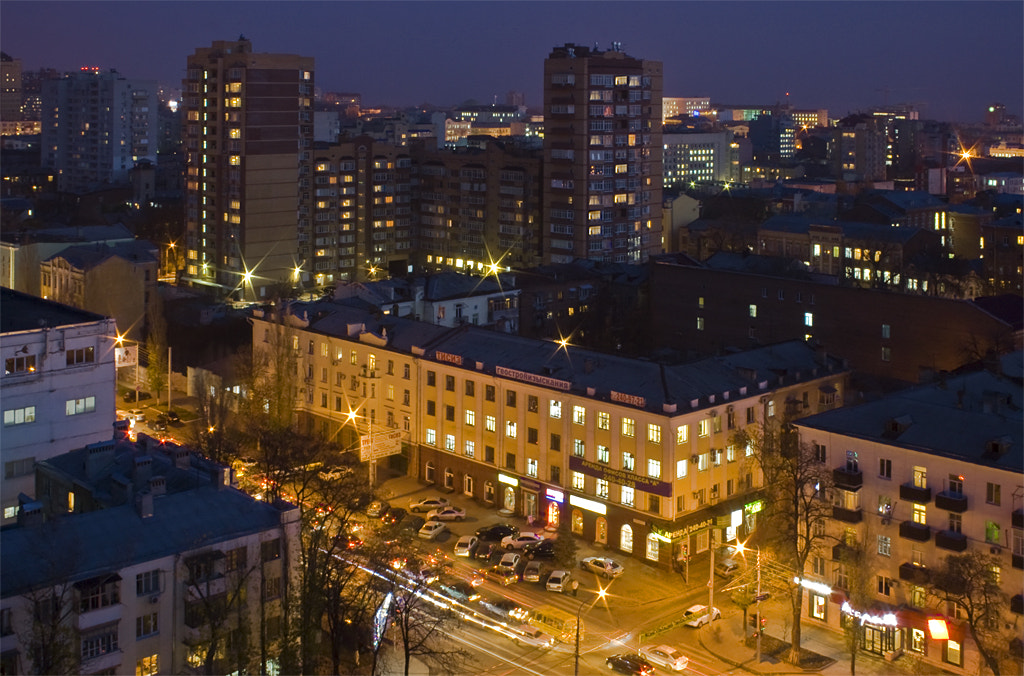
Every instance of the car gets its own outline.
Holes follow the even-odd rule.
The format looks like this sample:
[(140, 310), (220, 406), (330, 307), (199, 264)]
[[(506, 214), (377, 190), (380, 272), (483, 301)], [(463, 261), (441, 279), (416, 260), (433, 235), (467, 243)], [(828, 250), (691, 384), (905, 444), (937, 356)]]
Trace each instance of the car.
[(523, 551), (528, 559), (545, 559), (549, 560), (555, 557), (554, 547), (555, 545), (555, 540), (546, 538), (540, 542), (527, 544), (523, 547)]
[(363, 540), (351, 533), (338, 533), (334, 539), (334, 545), (337, 550), (356, 550), (364, 544)]
[(536, 560), (532, 560), (528, 562), (523, 571), (522, 578), (524, 582), (540, 582), (542, 578), (541, 575), (541, 562)]
[(145, 422), (145, 414), (143, 410), (137, 408), (129, 410), (129, 418), (137, 422)]
[(427, 520), (450, 521), (462, 521), (465, 517), (465, 510), (461, 508), (451, 505), (430, 511), (427, 515)]
[(165, 417), (161, 415), (156, 420), (152, 422), (150, 426), (154, 431), (163, 432), (167, 432), (167, 421)]
[(544, 539), (544, 535), (539, 533), (529, 532), (516, 535), (510, 535), (502, 538), (501, 543), (502, 547), (509, 551), (520, 549), (531, 543), (538, 543)]
[(631, 654), (620, 654), (611, 656), (606, 659), (606, 666), (619, 673), (634, 676), (646, 676), (655, 672), (654, 666), (638, 654), (633, 653)]
[(413, 515), (405, 515), (405, 516), (398, 525), (398, 530), (413, 533), (418, 533), (421, 528), (425, 525), (426, 520), (419, 516)]
[(500, 543), (494, 542), (479, 541), (474, 557), (479, 560), (489, 561), (491, 560), (500, 553), (504, 553), (504, 550), (500, 547)]
[(547, 591), (561, 592), (565, 593), (572, 590), (572, 576), (570, 571), (558, 569), (553, 571), (548, 577), (545, 586)]
[(433, 510), (443, 508), (449, 504), (447, 499), (442, 497), (436, 497), (434, 498), (424, 498), (410, 503), (409, 510), (413, 512), (429, 512)]
[(688, 658), (681, 653), (678, 649), (662, 644), (663, 645), (652, 645), (644, 646), (639, 649), (640, 656), (652, 663), (656, 665), (665, 667), (673, 671), (681, 671), (687, 668), (688, 662)]
[(481, 528), (476, 531), (476, 535), (483, 541), (492, 541), (499, 542), (504, 538), (508, 536), (518, 536), (520, 531), (518, 527), (507, 523), (505, 524), (494, 524), (490, 526)]
[(174, 411), (169, 411), (167, 414), (167, 419), (170, 423), (175, 424), (180, 423), (180, 417), (178, 413)]
[(514, 552), (510, 552), (503, 555), (497, 565), (500, 567), (511, 570), (515, 572), (517, 569), (521, 560), (521, 555)]
[(470, 583), (464, 580), (443, 579), (438, 582), (438, 589), (446, 596), (454, 600), (466, 603), (474, 601), (480, 598), (480, 594), (476, 590)]
[(519, 580), (518, 575), (515, 570), (499, 565), (495, 565), (484, 572), (485, 577), (505, 586), (517, 583)]
[(528, 611), (513, 600), (505, 597), (481, 597), (478, 602), (482, 610), (494, 617), (502, 621), (507, 621), (511, 619), (522, 621), (526, 618)]
[(391, 508), (381, 516), (382, 522), (386, 524), (392, 524), (400, 522), (407, 514), (406, 510), (402, 508)]
[(715, 575), (724, 579), (729, 579), (739, 572), (740, 565), (735, 560), (729, 559), (719, 561), (715, 563)]
[(694, 627), (699, 627), (710, 622), (721, 618), (721, 613), (719, 609), (714, 607), (709, 614), (706, 605), (693, 605), (685, 611), (683, 617), (687, 626)]
[(390, 506), (387, 502), (380, 500), (373, 500), (367, 508), (367, 515), (374, 518), (381, 518), (390, 510)]
[(418, 531), (418, 537), (423, 539), (432, 540), (436, 539), (441, 534), (448, 530), (447, 526), (443, 522), (435, 521), (426, 521)]
[(467, 535), (459, 538), (454, 547), (454, 552), (455, 556), (470, 557), (474, 555), (480, 542), (478, 537), (474, 535)]
[(554, 644), (554, 639), (536, 628), (525, 624), (512, 628), (513, 640), (517, 645), (527, 645), (542, 648), (551, 648)]
[(337, 481), (353, 473), (352, 467), (324, 467), (319, 470), (320, 477), (328, 481)]
[(586, 557), (580, 561), (580, 568), (602, 576), (609, 579), (615, 578), (622, 574), (624, 569), (619, 563), (612, 559), (604, 557)]
[(128, 403), (134, 402), (137, 400), (141, 401), (142, 400), (151, 398), (151, 394), (144, 391), (139, 391), (136, 398), (136, 391), (132, 390), (126, 390), (122, 396), (123, 400)]

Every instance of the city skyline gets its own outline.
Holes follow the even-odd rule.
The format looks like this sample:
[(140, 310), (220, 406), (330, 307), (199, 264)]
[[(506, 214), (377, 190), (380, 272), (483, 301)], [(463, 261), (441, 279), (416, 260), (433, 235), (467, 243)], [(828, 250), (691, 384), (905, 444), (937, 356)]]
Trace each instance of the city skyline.
[[(507, 91), (522, 91), (530, 108), (541, 106), (543, 62), (553, 47), (572, 42), (608, 50), (614, 40), (630, 55), (664, 62), (665, 96), (709, 96), (715, 103), (765, 105), (788, 101), (797, 108), (827, 108), (832, 118), (883, 104), (914, 103), (926, 118), (980, 123), (988, 103), (1003, 102), (1009, 113), (1020, 115), (1024, 100), (1020, 34), (1024, 5), (1004, 2), (804, 3), (631, 3), (609, 2), (384, 3), (82, 2), (25, 2), (10, 0), (0, 9), (2, 49), (29, 70), (47, 66), (66, 72), (85, 66), (116, 69), (128, 78), (154, 79), (166, 86), (180, 87), (187, 57), (197, 47), (246, 35), (256, 52), (291, 53), (316, 59), (316, 85), (324, 91), (360, 92), (365, 105), (415, 106), (424, 103), (445, 107), (471, 100), (503, 103)], [(107, 24), (110, 32), (81, 29), (97, 21)], [(111, 40), (109, 33), (130, 37)]]

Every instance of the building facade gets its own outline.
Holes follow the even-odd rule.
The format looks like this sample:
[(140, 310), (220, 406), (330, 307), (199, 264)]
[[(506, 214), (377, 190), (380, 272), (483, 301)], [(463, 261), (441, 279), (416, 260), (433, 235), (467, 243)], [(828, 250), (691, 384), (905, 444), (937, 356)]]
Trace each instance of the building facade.
[(692, 183), (726, 183), (733, 179), (732, 173), (731, 148), (733, 141), (733, 134), (728, 131), (715, 132), (676, 133), (668, 132), (663, 135), (663, 154), (664, 188), (678, 187), (685, 188), (690, 187)]
[(157, 85), (155, 81), (128, 79), (113, 70), (104, 72), (94, 68), (84, 68), (78, 73), (68, 73), (61, 79), (43, 81), (41, 130), (42, 164), (57, 173), (58, 189), (65, 192), (81, 193), (116, 184), (127, 184), (130, 172), (137, 162), (147, 160), (156, 165), (158, 146), (158, 112)]
[[(833, 516), (827, 527), (838, 544), (829, 551), (817, 552), (804, 575), (832, 588), (831, 596), (821, 590), (807, 592), (807, 619), (836, 629), (854, 612), (862, 618), (863, 650), (895, 659), (904, 654), (918, 658), (930, 669), (969, 674), (984, 672), (962, 608), (936, 597), (928, 588), (931, 572), (941, 567), (946, 556), (975, 552), (990, 556), (989, 569), (1007, 598), (996, 606), (993, 628), (1006, 634), (1002, 644), (996, 639), (992, 645), (1001, 656), (1010, 651), (1024, 624), (1024, 577), (1020, 572), (1024, 565), (1024, 467), (1021, 453), (1024, 425), (1021, 409), (1020, 353), (1015, 353), (1015, 378), (976, 372), (894, 394), (879, 401), (804, 418), (795, 422), (803, 441), (813, 444), (834, 472)], [(944, 618), (950, 638), (941, 640), (930, 634), (928, 619)], [(862, 573), (855, 576), (845, 549), (862, 548)], [(852, 607), (850, 600), (867, 597), (867, 607)]]
[(544, 63), (544, 164), (546, 168), (543, 209), (544, 231), (543, 247), (545, 263), (566, 263), (577, 257), (614, 262), (640, 262), (662, 250), (661, 204), (662, 178), (662, 62), (634, 58), (620, 51), (616, 43), (608, 52), (568, 43), (553, 50)]

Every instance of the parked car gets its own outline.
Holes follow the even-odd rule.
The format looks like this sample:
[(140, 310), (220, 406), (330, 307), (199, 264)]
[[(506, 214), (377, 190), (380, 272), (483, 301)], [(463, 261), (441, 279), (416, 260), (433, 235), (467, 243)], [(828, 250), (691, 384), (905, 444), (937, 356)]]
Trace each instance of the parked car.
[(446, 506), (446, 507), (430, 511), (427, 515), (427, 520), (450, 521), (462, 521), (465, 517), (465, 510), (461, 508), (451, 505)]
[(364, 544), (363, 540), (351, 533), (338, 533), (334, 539), (334, 545), (337, 550), (346, 551), (356, 550)]
[(481, 598), (478, 602), (481, 607), (484, 611), (502, 621), (509, 621), (510, 619), (521, 620), (525, 620), (528, 611), (513, 600), (503, 597), (494, 597), (492, 598)]
[(150, 426), (155, 431), (162, 432), (166, 432), (167, 428), (167, 420), (165, 416), (159, 415), (156, 420), (153, 421)]
[(531, 543), (538, 543), (545, 538), (542, 534), (531, 532), (526, 532), (515, 536), (511, 535), (502, 538), (501, 544), (506, 550), (510, 551), (520, 549)]
[(524, 582), (541, 582), (541, 562), (536, 560), (532, 560), (528, 562), (523, 571), (522, 578)]
[(446, 596), (457, 601), (468, 603), (479, 599), (480, 595), (470, 583), (464, 580), (455, 580), (442, 578), (438, 584), (438, 589)]
[(150, 392), (141, 391), (138, 392), (138, 397), (136, 397), (136, 392), (133, 390), (126, 390), (122, 397), (125, 402), (129, 403), (134, 402), (138, 399), (139, 401), (152, 398)]
[(478, 544), (474, 557), (479, 560), (490, 561), (506, 550), (501, 548), (500, 543), (494, 542), (488, 542), (481, 540)]
[(523, 547), (523, 551), (527, 558), (531, 559), (545, 559), (549, 560), (555, 557), (554, 547), (555, 543), (554, 539), (545, 538), (539, 542), (527, 544)]
[(715, 563), (715, 575), (724, 579), (729, 579), (739, 572), (740, 566), (735, 560), (729, 559), (719, 561)]
[(398, 525), (398, 530), (410, 533), (410, 534), (417, 533), (425, 525), (426, 520), (419, 516), (406, 514)]
[(604, 557), (586, 557), (580, 561), (580, 568), (589, 571), (609, 579), (615, 578), (622, 574), (624, 569), (619, 563), (612, 559)]
[(619, 673), (634, 676), (646, 676), (654, 673), (655, 670), (652, 664), (637, 654), (621, 654), (614, 655), (606, 659), (606, 666)]
[(503, 555), (498, 563), (498, 567), (505, 568), (516, 572), (521, 560), (521, 555), (514, 552), (510, 552)]
[(554, 644), (554, 639), (536, 628), (526, 624), (513, 628), (513, 641), (518, 645), (527, 645), (542, 648), (551, 648)]
[(713, 608), (709, 614), (707, 605), (695, 605), (690, 607), (684, 612), (683, 619), (686, 620), (685, 625), (693, 627), (699, 627), (712, 621), (720, 619), (721, 615), (720, 609)]
[(487, 541), (494, 541), (499, 542), (504, 538), (508, 536), (518, 536), (520, 531), (518, 527), (510, 524), (494, 524), (490, 526), (481, 528), (476, 531), (476, 535), (482, 540)]
[(443, 508), (449, 504), (447, 499), (442, 497), (435, 497), (433, 498), (424, 498), (410, 503), (409, 510), (413, 512), (429, 512), (432, 510)]
[(455, 556), (468, 557), (472, 557), (475, 553), (480, 543), (479, 538), (474, 535), (467, 535), (461, 537), (456, 543), (454, 547), (454, 552)]
[(367, 508), (367, 515), (374, 518), (381, 518), (390, 510), (390, 506), (387, 502), (380, 500), (373, 500)]
[(570, 571), (564, 570), (555, 570), (549, 576), (546, 582), (546, 590), (550, 591), (566, 593), (572, 590), (572, 576)]
[(129, 419), (133, 420), (136, 422), (145, 422), (145, 414), (143, 410), (137, 408), (129, 410)]
[(448, 530), (447, 526), (443, 522), (435, 521), (426, 521), (418, 531), (418, 536), (423, 539), (432, 540), (436, 539), (441, 534)]
[(519, 579), (515, 570), (500, 565), (496, 565), (485, 570), (485, 577), (505, 586), (517, 583)]
[(175, 424), (180, 423), (180, 417), (178, 413), (172, 410), (167, 413), (167, 418), (170, 423)]
[(406, 510), (402, 508), (393, 508), (382, 514), (381, 520), (386, 524), (393, 524), (402, 520), (407, 514)]
[(640, 656), (652, 663), (656, 665), (665, 667), (673, 671), (682, 671), (688, 666), (688, 658), (681, 653), (678, 649), (662, 644), (663, 645), (650, 645), (641, 647), (639, 651)]

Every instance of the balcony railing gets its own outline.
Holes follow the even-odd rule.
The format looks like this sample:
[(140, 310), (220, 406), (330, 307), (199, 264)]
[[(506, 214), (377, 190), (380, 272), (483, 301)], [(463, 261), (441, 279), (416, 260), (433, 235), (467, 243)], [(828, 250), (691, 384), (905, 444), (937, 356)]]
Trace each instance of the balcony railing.
[(862, 521), (862, 511), (860, 508), (856, 509), (848, 509), (836, 506), (833, 506), (832, 511), (833, 518), (839, 520), (849, 523), (858, 523)]
[(844, 468), (837, 468), (833, 470), (833, 479), (834, 483), (837, 488), (858, 488), (863, 485), (863, 476), (861, 470), (851, 470)]
[(931, 488), (921, 488), (916, 486), (911, 483), (905, 483), (900, 486), (900, 499), (921, 503), (928, 503), (931, 499)]
[(1024, 528), (1024, 510), (1020, 509), (1016, 509), (1012, 514), (1012, 526), (1016, 528)]
[(926, 583), (928, 579), (928, 569), (922, 566), (913, 565), (915, 564), (908, 562), (899, 565), (899, 579), (911, 582), (915, 584), (922, 585)]
[(940, 531), (936, 533), (935, 540), (936, 546), (949, 550), (959, 552), (964, 552), (967, 548), (967, 539), (965, 535), (952, 531)]
[(899, 535), (904, 538), (922, 542), (929, 541), (931, 534), (930, 528), (926, 525), (910, 521), (905, 521), (900, 523), (899, 531)]
[(967, 510), (968, 501), (967, 496), (960, 494), (954, 494), (946, 492), (940, 492), (935, 497), (935, 503), (936, 507), (957, 513), (961, 513)]

